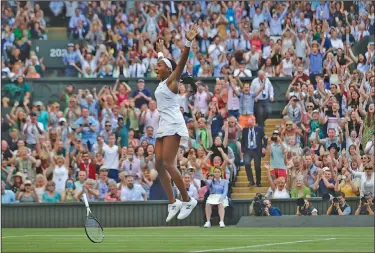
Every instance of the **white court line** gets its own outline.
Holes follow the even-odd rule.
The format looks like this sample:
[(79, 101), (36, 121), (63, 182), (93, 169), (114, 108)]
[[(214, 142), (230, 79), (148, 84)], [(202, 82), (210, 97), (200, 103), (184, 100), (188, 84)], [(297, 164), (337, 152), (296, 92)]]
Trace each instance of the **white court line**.
[[(227, 238), (232, 237), (240, 237), (255, 238), (260, 237), (258, 238), (269, 237), (291, 237), (306, 236), (304, 235), (294, 235), (296, 234), (288, 235), (237, 235), (223, 234), (219, 234), (217, 235), (199, 235), (199, 237), (208, 237), (208, 238), (212, 237), (216, 238), (221, 237)], [(6, 236), (0, 237), (3, 239), (20, 238), (47, 237), (57, 237), (57, 238), (61, 237), (65, 238), (76, 237), (86, 237), (86, 235), (84, 234), (69, 234), (63, 235), (65, 234), (58, 234), (54, 235), (48, 234), (50, 235), (22, 235)], [(164, 238), (167, 236), (163, 235), (137, 235), (115, 234), (105, 234), (105, 237), (121, 237), (125, 239), (128, 238), (154, 237), (160, 237)], [(351, 238), (358, 237), (362, 238), (367, 236), (364, 235), (351, 235), (349, 236), (345, 235), (335, 235), (336, 237), (345, 238)], [(169, 239), (171, 237), (181, 238), (182, 237), (190, 238), (194, 238), (198, 236), (195, 235), (168, 235)], [(333, 235), (314, 235), (314, 237), (326, 237), (331, 236)], [(372, 235), (368, 235), (369, 237), (371, 236), (372, 238)]]
[[(199, 235), (199, 237), (208, 237), (208, 238), (212, 237), (216, 238), (221, 237), (227, 238), (225, 237), (241, 237), (254, 238), (261, 237), (259, 238), (268, 237), (291, 237), (306, 236), (304, 235), (294, 235), (296, 234), (288, 235), (237, 235), (223, 234), (219, 234), (217, 235)], [(50, 235), (20, 235), (6, 236), (0, 237), (3, 239), (20, 238), (45, 237), (58, 237), (56, 238), (63, 237), (69, 238), (72, 237), (86, 237), (86, 235), (84, 234), (58, 234), (54, 235), (48, 234)], [(136, 235), (116, 234), (105, 234), (105, 237), (121, 237), (125, 239), (128, 237), (130, 238), (153, 237), (160, 237), (165, 238), (165, 235), (156, 235), (158, 234), (152, 235)], [(352, 238), (356, 237), (361, 238), (366, 237), (366, 235), (335, 235), (336, 237), (345, 238)], [(184, 237), (189, 238), (193, 238), (198, 237), (195, 235), (168, 235), (168, 237), (174, 237), (179, 238)], [(314, 235), (314, 237), (328, 237), (333, 235)], [(372, 237), (372, 235), (368, 235), (368, 237)]]
[(327, 238), (325, 239), (310, 240), (306, 240), (287, 242), (273, 243), (254, 245), (247, 246), (235, 247), (226, 248), (216, 249), (201, 250), (195, 251), (190, 251), (193, 252), (197, 253), (202, 252), (209, 252), (226, 251), (252, 248), (263, 247), (268, 246), (285, 245), (302, 243), (311, 242), (326, 241), (335, 240), (338, 238)]

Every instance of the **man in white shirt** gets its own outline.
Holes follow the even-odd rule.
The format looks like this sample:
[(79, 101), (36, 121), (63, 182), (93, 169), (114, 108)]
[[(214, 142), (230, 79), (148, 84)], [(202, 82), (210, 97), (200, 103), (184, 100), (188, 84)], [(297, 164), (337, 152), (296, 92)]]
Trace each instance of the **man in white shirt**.
[(127, 149), (127, 158), (124, 162), (123, 160), (120, 170), (122, 171), (120, 172), (125, 171), (128, 176), (133, 176), (135, 183), (140, 184), (142, 177), (142, 172), (141, 168), (140, 161), (137, 157), (134, 156), (134, 147), (130, 146)]
[(146, 133), (146, 131), (147, 127), (152, 126), (154, 130), (154, 131), (156, 134), (159, 126), (159, 122), (160, 116), (158, 110), (157, 111), (156, 101), (152, 100), (149, 103), (149, 109), (146, 111), (142, 112), (141, 117), (141, 124), (144, 124), (144, 133)]
[(199, 111), (204, 114), (207, 112), (208, 108), (208, 102), (210, 101), (210, 97), (211, 97), (208, 90), (208, 86), (206, 90), (205, 88), (200, 82), (198, 85), (198, 90), (196, 94), (194, 96), (194, 106), (197, 110), (197, 111), (201, 110)]
[(120, 150), (118, 146), (114, 144), (116, 139), (115, 134), (111, 134), (113, 135), (110, 135), (108, 141), (108, 145), (103, 142), (105, 141), (101, 138), (98, 138), (99, 153), (103, 154), (104, 152), (104, 161), (103, 166), (108, 169), (108, 177), (116, 181), (117, 182), (119, 181), (118, 176), (119, 154)]
[(126, 181), (127, 185), (121, 189), (121, 201), (146, 201), (147, 199), (147, 195), (145, 191), (141, 185), (139, 184), (134, 184), (134, 180), (133, 176), (130, 175), (126, 177)]
[(141, 78), (145, 77), (146, 72), (146, 68), (144, 64), (140, 61), (139, 57), (137, 57), (134, 59), (134, 63), (130, 65), (129, 69), (130, 77), (137, 78)]
[(255, 92), (259, 89), (262, 84), (264, 84), (264, 88), (263, 89), (255, 99), (255, 114), (256, 120), (259, 126), (264, 127), (264, 123), (272, 112), (271, 104), (269, 103), (274, 101), (274, 89), (272, 85), (272, 84), (268, 78), (266, 78), (264, 71), (259, 71), (258, 73), (258, 77), (253, 80), (251, 84), (251, 92)]
[(31, 112), (30, 117), (30, 121), (26, 124), (24, 126), (23, 130), (26, 137), (26, 139), (27, 147), (33, 150), (34, 149), (35, 149), (36, 144), (39, 140), (39, 137), (43, 135), (44, 134), (43, 125), (42, 123), (38, 122), (37, 121), (37, 115), (35, 112)]

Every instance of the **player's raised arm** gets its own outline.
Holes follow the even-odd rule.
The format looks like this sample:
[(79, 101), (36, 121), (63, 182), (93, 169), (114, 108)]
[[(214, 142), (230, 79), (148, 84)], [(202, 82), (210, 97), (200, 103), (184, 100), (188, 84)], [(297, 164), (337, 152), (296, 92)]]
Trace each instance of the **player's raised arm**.
[(182, 53), (181, 58), (176, 67), (176, 68), (167, 79), (167, 85), (170, 90), (175, 93), (178, 93), (178, 85), (180, 78), (181, 75), (185, 67), (189, 54), (192, 43), (198, 33), (197, 29), (198, 25), (194, 24), (190, 26), (189, 30), (186, 34), (186, 37), (187, 41), (186, 41), (184, 49)]

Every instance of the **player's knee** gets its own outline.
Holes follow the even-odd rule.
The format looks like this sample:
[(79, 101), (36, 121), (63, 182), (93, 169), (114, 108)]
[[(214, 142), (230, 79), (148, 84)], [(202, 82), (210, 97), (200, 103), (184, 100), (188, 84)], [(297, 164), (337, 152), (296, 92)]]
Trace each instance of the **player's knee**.
[(163, 171), (163, 161), (161, 160), (156, 160), (155, 163), (155, 167), (159, 174)]

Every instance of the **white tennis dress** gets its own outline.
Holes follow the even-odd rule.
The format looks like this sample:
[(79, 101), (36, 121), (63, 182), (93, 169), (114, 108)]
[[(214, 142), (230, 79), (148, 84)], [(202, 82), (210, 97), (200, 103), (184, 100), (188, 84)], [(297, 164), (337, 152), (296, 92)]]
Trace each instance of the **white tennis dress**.
[(160, 115), (159, 126), (156, 134), (156, 138), (160, 138), (166, 136), (171, 136), (177, 134), (182, 137), (188, 137), (188, 131), (182, 114), (180, 110), (179, 100), (179, 96), (171, 91), (168, 87), (166, 83), (167, 79), (160, 83), (155, 91), (155, 95), (157, 104), (157, 108)]

